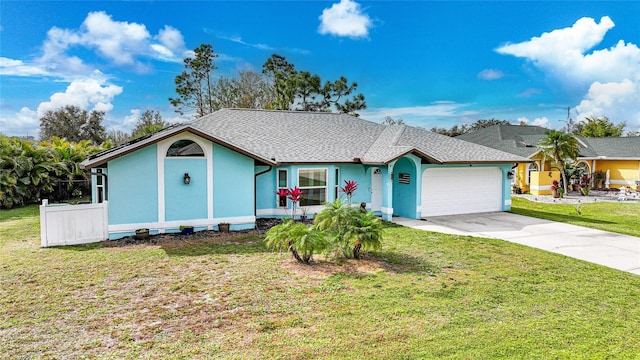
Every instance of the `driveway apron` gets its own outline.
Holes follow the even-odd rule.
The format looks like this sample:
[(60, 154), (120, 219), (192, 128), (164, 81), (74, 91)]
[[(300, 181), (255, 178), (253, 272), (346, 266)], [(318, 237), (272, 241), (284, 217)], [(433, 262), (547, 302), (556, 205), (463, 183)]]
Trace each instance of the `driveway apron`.
[(555, 253), (635, 274), (640, 276), (640, 238), (562, 223), (528, 217), (505, 212), (457, 215), (433, 217), (421, 220), (415, 220), (398, 217), (393, 217), (393, 222), (408, 227), (429, 231), (460, 235), (499, 239)]

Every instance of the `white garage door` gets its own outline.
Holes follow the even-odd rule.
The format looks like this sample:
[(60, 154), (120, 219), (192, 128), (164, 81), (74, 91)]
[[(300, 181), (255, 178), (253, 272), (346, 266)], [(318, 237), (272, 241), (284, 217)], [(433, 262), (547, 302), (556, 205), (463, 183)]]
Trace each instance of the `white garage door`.
[(422, 201), (421, 213), (422, 217), (459, 214), (502, 211), (502, 173), (500, 169), (495, 167), (484, 168), (474, 167), (468, 168), (438, 168), (425, 170), (422, 175)]

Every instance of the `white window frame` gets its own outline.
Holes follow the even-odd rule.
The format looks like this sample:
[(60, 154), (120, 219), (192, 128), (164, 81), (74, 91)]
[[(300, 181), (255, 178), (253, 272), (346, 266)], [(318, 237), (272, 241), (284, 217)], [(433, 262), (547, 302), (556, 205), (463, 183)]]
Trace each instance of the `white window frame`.
[[(528, 164), (526, 174), (526, 184), (529, 185), (530, 183), (530, 177), (531, 177), (530, 173), (533, 171), (541, 171), (539, 170), (540, 166), (536, 163), (538, 162), (533, 162)], [(532, 166), (535, 166), (535, 169), (532, 168)]]
[[(303, 192), (307, 189), (325, 189), (325, 197), (323, 202), (328, 202), (328, 191), (329, 187), (328, 182), (329, 178), (328, 177), (328, 168), (299, 168), (297, 174), (297, 182), (298, 186)], [(300, 173), (303, 171), (323, 171), (325, 174), (325, 186), (310, 186), (304, 187), (300, 186)], [(304, 205), (307, 206), (317, 206), (322, 204), (316, 205)], [(302, 197), (305, 198), (305, 196), (303, 193)]]
[[(288, 189), (289, 187), (289, 173), (288, 169), (284, 168), (278, 168), (276, 173), (276, 188), (278, 192), (282, 189)], [(281, 187), (280, 184), (280, 172), (282, 171), (286, 173), (286, 183), (285, 187)], [(280, 197), (277, 193), (276, 196), (276, 204), (278, 208), (287, 208), (288, 206), (288, 200), (285, 200), (285, 204), (284, 206), (280, 205)]]
[(336, 167), (334, 173), (335, 178), (334, 181), (335, 187), (334, 191), (335, 199), (339, 199), (340, 185), (340, 169)]

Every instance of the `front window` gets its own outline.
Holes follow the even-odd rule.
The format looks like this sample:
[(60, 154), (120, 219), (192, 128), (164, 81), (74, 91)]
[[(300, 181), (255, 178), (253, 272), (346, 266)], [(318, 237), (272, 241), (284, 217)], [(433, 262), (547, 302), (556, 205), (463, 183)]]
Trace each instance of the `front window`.
[(300, 204), (301, 206), (320, 205), (324, 204), (327, 200), (327, 169), (300, 169), (298, 173), (298, 186), (304, 192)]
[[(279, 169), (278, 172), (278, 184), (277, 188), (279, 193), (281, 193), (281, 190), (287, 190), (288, 186), (288, 171), (285, 169)], [(277, 195), (278, 207), (287, 207), (287, 196), (285, 195), (286, 196)]]

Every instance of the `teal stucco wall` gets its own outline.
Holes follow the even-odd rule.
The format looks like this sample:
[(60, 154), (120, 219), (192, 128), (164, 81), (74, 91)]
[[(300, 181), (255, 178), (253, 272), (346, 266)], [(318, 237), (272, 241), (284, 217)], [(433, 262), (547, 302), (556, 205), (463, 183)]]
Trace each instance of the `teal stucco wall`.
[[(164, 159), (165, 202), (165, 221), (181, 220), (202, 219), (207, 219), (207, 174), (206, 159), (173, 157)], [(190, 177), (190, 184), (184, 184), (184, 173), (188, 173)]]
[(108, 162), (109, 212), (109, 224), (121, 224), (154, 222), (158, 220), (157, 150), (155, 144)]
[(228, 217), (254, 216), (254, 178), (255, 172), (253, 159), (214, 143), (213, 148), (213, 212), (215, 218)]

